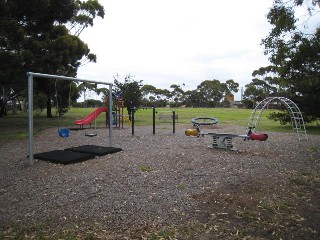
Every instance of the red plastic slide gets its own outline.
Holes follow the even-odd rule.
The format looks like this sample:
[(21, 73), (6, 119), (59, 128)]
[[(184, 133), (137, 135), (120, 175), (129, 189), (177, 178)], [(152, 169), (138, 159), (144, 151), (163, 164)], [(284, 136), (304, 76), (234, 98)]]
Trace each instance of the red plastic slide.
[(77, 125), (82, 125), (80, 126), (91, 124), (93, 120), (94, 120), (101, 114), (99, 113), (106, 112), (107, 112), (108, 108), (104, 107), (100, 108), (99, 108), (94, 111), (84, 118), (79, 120), (76, 120), (75, 123)]

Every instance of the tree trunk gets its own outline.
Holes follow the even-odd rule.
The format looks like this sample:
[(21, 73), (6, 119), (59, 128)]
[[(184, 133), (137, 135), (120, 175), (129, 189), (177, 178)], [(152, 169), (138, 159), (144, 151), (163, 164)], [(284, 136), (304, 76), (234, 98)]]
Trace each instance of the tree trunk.
[[(2, 98), (0, 98), (0, 117), (2, 117), (6, 116), (6, 98), (5, 100), (6, 94), (4, 86), (2, 86)], [(0, 95), (1, 97), (1, 93)]]
[(12, 110), (13, 114), (17, 114), (16, 103), (16, 99), (14, 98), (11, 100), (12, 104)]
[(6, 104), (2, 98), (0, 101), (0, 116), (1, 118), (7, 115), (6, 108)]
[(47, 118), (52, 118), (52, 111), (51, 102), (51, 98), (49, 95), (47, 102)]
[(2, 118), (4, 115), (4, 107), (2, 106), (0, 106), (0, 117)]
[(3, 102), (2, 104), (3, 100), (1, 98), (0, 100), (0, 116), (2, 119), (3, 115)]
[(127, 107), (127, 111), (129, 116), (129, 120), (132, 121), (132, 117), (131, 119), (133, 109), (131, 108), (133, 107)]

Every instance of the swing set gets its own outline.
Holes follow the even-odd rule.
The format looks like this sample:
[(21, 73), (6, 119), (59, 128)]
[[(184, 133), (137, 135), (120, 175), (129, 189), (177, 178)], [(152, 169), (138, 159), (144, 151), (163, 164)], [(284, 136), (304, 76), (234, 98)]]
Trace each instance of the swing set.
[[(109, 109), (112, 109), (112, 83), (97, 81), (77, 78), (58, 75), (43, 74), (39, 73), (27, 72), (28, 82), (28, 116), (29, 138), (29, 147), (28, 164), (33, 166), (34, 162), (34, 158), (33, 133), (34, 132), (33, 127), (33, 77), (41, 78), (71, 81), (79, 81), (100, 84), (109, 85)], [(60, 115), (58, 112), (58, 135), (63, 138), (69, 137), (70, 133), (68, 128), (60, 128)], [(117, 151), (121, 149), (112, 148), (112, 128), (109, 124), (109, 146), (107, 150)], [(99, 151), (103, 150), (104, 151), (106, 147), (96, 146), (92, 146), (99, 150)], [(60, 151), (63, 153), (60, 155), (73, 155), (68, 151)], [(97, 135), (96, 133), (87, 133), (86, 136), (93, 137)], [(56, 86), (57, 107), (59, 112), (59, 110), (57, 87)], [(113, 115), (109, 114), (109, 121), (112, 122), (112, 116)], [(70, 103), (70, 92), (69, 94), (69, 105)], [(93, 156), (89, 154), (91, 156), (84, 156), (84, 158)], [(76, 153), (77, 156), (81, 155), (80, 153)], [(95, 130), (96, 128), (96, 121), (95, 123)], [(86, 145), (82, 147), (87, 147)], [(55, 150), (58, 151), (60, 150)]]
[[(57, 83), (58, 80), (56, 78), (55, 83), (55, 90), (56, 102), (56, 106), (58, 114), (57, 113), (58, 119), (58, 135), (61, 137), (66, 138), (70, 136), (70, 131), (69, 129), (64, 127), (62, 128), (60, 128), (60, 120), (59, 97)], [(100, 112), (97, 114), (97, 110), (90, 114), (94, 119), (94, 132), (90, 133), (85, 132), (85, 136), (90, 137), (94, 137), (98, 135), (96, 131), (96, 119)], [(68, 108), (70, 109), (71, 103), (71, 83), (70, 81), (69, 96), (69, 104)], [(83, 126), (83, 119), (79, 119), (81, 120), (76, 120), (75, 124), (76, 123), (78, 125)], [(98, 85), (96, 84), (95, 84), (96, 86)]]

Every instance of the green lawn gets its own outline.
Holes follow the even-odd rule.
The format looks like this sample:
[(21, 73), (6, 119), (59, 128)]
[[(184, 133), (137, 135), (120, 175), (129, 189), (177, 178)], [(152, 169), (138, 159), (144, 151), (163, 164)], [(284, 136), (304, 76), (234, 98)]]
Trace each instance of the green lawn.
[[(226, 108), (179, 108), (175, 109), (165, 108), (157, 108), (156, 111), (156, 124), (169, 124), (172, 120), (163, 121), (159, 121), (158, 114), (171, 114), (174, 109), (179, 119), (175, 122), (178, 124), (191, 124), (191, 119), (197, 117), (201, 116), (210, 117), (214, 117), (218, 118), (221, 124), (229, 124), (241, 126), (246, 127), (252, 112), (252, 109)], [(276, 110), (265, 109), (267, 110), (264, 110), (259, 123), (258, 128), (259, 131), (292, 132), (292, 128), (291, 124), (283, 125), (282, 126), (279, 122), (275, 122), (267, 118), (268, 114)], [(152, 125), (152, 109), (145, 110), (141, 109), (137, 111), (135, 117), (136, 121), (135, 125)], [(315, 123), (306, 125), (307, 131), (309, 133), (316, 134), (320, 134), (320, 126)]]
[[(171, 114), (174, 109), (179, 119), (176, 122), (176, 124), (191, 124), (191, 118), (202, 116), (214, 117), (218, 118), (221, 124), (231, 124), (246, 127), (252, 111), (251, 109), (225, 108), (179, 108), (173, 109), (169, 108), (156, 108), (156, 125), (167, 125), (171, 124), (171, 120), (159, 120), (159, 114)], [(71, 108), (68, 112), (59, 119), (55, 116), (52, 118), (46, 118), (46, 112), (34, 111), (34, 130), (35, 134), (47, 128), (70, 127), (75, 127), (74, 120), (83, 118), (96, 109), (93, 108)], [(28, 116), (26, 112), (20, 112), (16, 114), (9, 112), (7, 116), (3, 118), (0, 118), (0, 130), (2, 134), (0, 136), (0, 142), (7, 141), (7, 140), (24, 139), (28, 137)], [(267, 119), (268, 114), (275, 110), (264, 110), (258, 127), (258, 131), (290, 132), (292, 131), (291, 125), (280, 125), (280, 123)], [(153, 109), (138, 109), (135, 115), (135, 126), (143, 126), (152, 125), (152, 119)], [(313, 134), (320, 134), (320, 126), (315, 123), (306, 125), (307, 132)], [(105, 126), (105, 120), (106, 116), (103, 112), (92, 125)], [(124, 114), (127, 114), (126, 110)], [(128, 125), (130, 123), (124, 123)]]

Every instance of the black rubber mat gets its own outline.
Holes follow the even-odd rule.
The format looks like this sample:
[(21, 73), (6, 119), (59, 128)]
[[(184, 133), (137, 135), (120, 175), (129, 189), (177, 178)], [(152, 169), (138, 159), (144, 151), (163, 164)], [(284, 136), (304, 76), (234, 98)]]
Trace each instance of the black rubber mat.
[(78, 131), (85, 130), (85, 128), (75, 127), (71, 128), (67, 128), (71, 131)]
[(91, 159), (95, 157), (94, 155), (86, 153), (83, 153), (71, 151), (58, 150), (54, 150), (52, 151), (46, 152), (35, 154), (34, 153), (34, 158), (42, 160), (49, 161), (55, 163), (66, 164), (75, 163)]
[(67, 151), (72, 151), (82, 153), (86, 153), (91, 154), (97, 156), (103, 156), (108, 154), (112, 154), (123, 150), (120, 148), (111, 147), (107, 147), (92, 145), (82, 145), (84, 146), (80, 146), (71, 148), (64, 149)]

